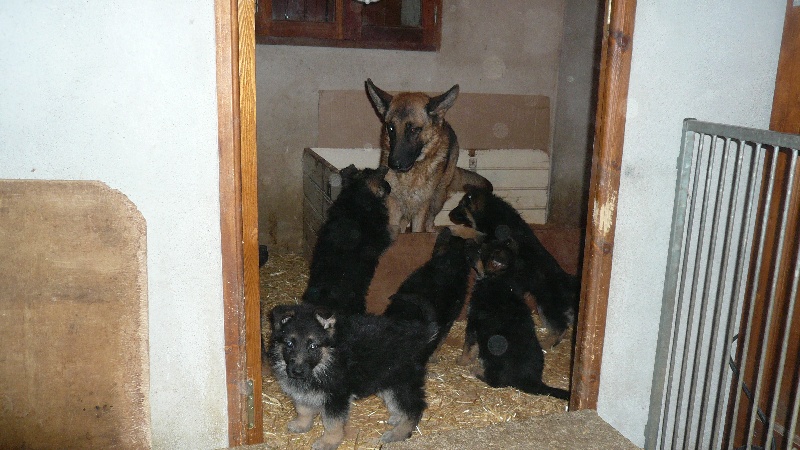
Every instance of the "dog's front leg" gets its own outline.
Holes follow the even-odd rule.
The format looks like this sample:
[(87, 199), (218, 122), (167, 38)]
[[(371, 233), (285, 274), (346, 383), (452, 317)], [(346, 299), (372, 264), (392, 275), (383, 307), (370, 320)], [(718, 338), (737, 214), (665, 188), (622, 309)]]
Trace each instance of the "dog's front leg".
[(320, 412), (322, 408), (302, 404), (295, 401), (295, 407), (297, 414), (296, 418), (289, 422), (287, 426), (288, 431), (295, 433), (303, 433), (307, 432), (312, 428), (314, 419)]
[(390, 195), (386, 200), (386, 204), (388, 212), (389, 218), (388, 226), (390, 235), (392, 242), (396, 239), (399, 234), (405, 231), (409, 224), (407, 220), (404, 219), (402, 209), (398, 201)]
[(468, 331), (465, 335), (465, 341), (462, 349), (462, 353), (457, 362), (458, 365), (462, 365), (464, 366), (472, 364), (476, 359), (478, 354), (479, 348), (477, 341), (477, 337), (474, 332), (470, 332)]
[(333, 404), (326, 404), (325, 408), (322, 413), (322, 420), (324, 428), (323, 436), (312, 444), (312, 450), (335, 450), (341, 443), (344, 439), (345, 431), (345, 427), (349, 414), (349, 399), (345, 399), (344, 405), (339, 400)]
[(411, 221), (411, 232), (430, 232), (434, 231), (433, 225), (433, 217), (430, 221), (430, 228), (429, 230), (428, 222), (428, 218), (427, 209), (423, 207), (423, 208), (412, 216)]

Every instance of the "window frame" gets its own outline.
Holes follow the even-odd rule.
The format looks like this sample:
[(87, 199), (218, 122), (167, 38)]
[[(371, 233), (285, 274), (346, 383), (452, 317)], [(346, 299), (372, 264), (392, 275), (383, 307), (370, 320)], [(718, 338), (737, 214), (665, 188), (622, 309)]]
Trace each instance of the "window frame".
[(335, 0), (335, 17), (332, 23), (272, 20), (272, 0), (256, 0), (255, 30), (257, 44), (316, 46), (347, 48), (387, 49), (427, 51), (438, 51), (441, 40), (441, 22), (442, 0), (420, 0), (420, 28), (403, 28), (368, 25), (362, 24), (362, 11), (365, 5), (353, 0)]

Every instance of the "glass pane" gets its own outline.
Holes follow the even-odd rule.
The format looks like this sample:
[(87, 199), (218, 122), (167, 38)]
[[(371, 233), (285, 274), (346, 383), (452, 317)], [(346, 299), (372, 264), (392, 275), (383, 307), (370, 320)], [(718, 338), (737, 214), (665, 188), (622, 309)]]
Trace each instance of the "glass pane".
[(417, 28), (421, 27), (421, 0), (382, 0), (363, 6), (362, 21), (362, 25), (385, 27), (408, 27)]
[(421, 27), (421, 0), (403, 0), (401, 10), (401, 23), (403, 26), (416, 27)]
[(272, 0), (272, 19), (278, 21), (320, 22), (333, 22), (335, 19), (335, 0)]

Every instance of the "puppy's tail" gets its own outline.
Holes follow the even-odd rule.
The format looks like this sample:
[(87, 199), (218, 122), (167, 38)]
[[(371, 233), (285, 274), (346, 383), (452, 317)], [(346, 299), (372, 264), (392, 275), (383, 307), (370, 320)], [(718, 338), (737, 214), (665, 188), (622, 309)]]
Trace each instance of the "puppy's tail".
[(562, 389), (551, 387), (540, 381), (526, 381), (515, 387), (527, 393), (537, 395), (547, 395), (564, 400), (569, 400), (570, 396), (569, 391)]

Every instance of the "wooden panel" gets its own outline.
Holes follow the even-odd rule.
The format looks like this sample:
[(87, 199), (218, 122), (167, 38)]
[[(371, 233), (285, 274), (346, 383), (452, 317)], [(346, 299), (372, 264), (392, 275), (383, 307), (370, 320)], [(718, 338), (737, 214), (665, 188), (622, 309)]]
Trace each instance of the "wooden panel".
[[(737, 354), (741, 355), (746, 344), (749, 358), (759, 358), (762, 343), (766, 340), (759, 408), (768, 412), (773, 403), (768, 400), (776, 394), (776, 387), (781, 389), (777, 396), (776, 415), (778, 435), (785, 437), (782, 429), (789, 427), (790, 403), (799, 393), (794, 391), (798, 381), (798, 356), (800, 352), (800, 307), (796, 307), (789, 330), (784, 329), (789, 297), (791, 268), (778, 269), (778, 262), (794, 261), (798, 250), (798, 228), (800, 220), (800, 204), (798, 192), (800, 188), (800, 173), (795, 173), (794, 197), (786, 226), (786, 241), (783, 253), (778, 255), (776, 251), (777, 228), (780, 224), (779, 218), (782, 211), (778, 204), (784, 200), (789, 173), (786, 169), (788, 154), (780, 154), (778, 161), (778, 171), (773, 192), (773, 203), (759, 213), (758, 218), (769, 213), (765, 243), (765, 260), (769, 261), (753, 279), (749, 280), (748, 293), (754, 288), (753, 283), (758, 282), (753, 320), (753, 330), (749, 343), (740, 342)], [(792, 0), (787, 0), (785, 19), (770, 124), (770, 130), (791, 133), (800, 133), (800, 69), (800, 7), (792, 7)], [(734, 446), (746, 441), (749, 422), (749, 408), (751, 404), (743, 394), (734, 439)], [(783, 366), (786, 372), (780, 386), (777, 379), (778, 355), (782, 346), (782, 336), (786, 330), (790, 335), (786, 360)], [(757, 364), (750, 364), (745, 367), (744, 384), (755, 386)], [(767, 300), (774, 295), (774, 314), (772, 326), (767, 329), (765, 319)], [(755, 444), (766, 438), (766, 428), (760, 421), (754, 426)], [(770, 290), (772, 277), (777, 269), (780, 273), (775, 291)], [(760, 200), (765, 201), (767, 193), (764, 185)], [(800, 448), (800, 437), (796, 437), (795, 448)], [(786, 440), (778, 448), (788, 448)], [(764, 166), (769, 167), (769, 157)]]
[[(256, 188), (254, 33), (253, 28), (254, 5), (251, 1), (215, 0), (215, 20), (217, 43), (217, 74), (218, 138), (220, 166), (220, 199), (223, 296), (225, 329), (225, 348), (228, 402), (228, 424), (229, 446), (236, 446), (263, 441), (261, 404), (259, 400), (260, 384), (260, 307), (258, 293), (258, 266)], [(252, 380), (256, 398), (252, 410), (247, 409), (247, 380)]]
[(220, 157), (220, 197), (222, 270), (225, 331), (225, 346), (228, 404), (228, 430), (230, 446), (244, 445), (246, 438), (246, 397), (243, 390), (246, 380), (246, 355), (244, 345), (245, 328), (244, 293), (241, 216), (240, 151), (239, 127), (238, 52), (238, 17), (237, 6), (233, 1), (215, 0), (215, 6), (218, 122), (218, 141)]
[[(466, 149), (538, 149), (549, 153), (550, 131), (550, 100), (547, 96), (466, 93), (462, 92), (446, 115), (457, 135), (460, 147)], [(342, 148), (378, 148), (381, 124), (370, 103), (364, 90), (352, 91), (324, 91), (319, 92), (318, 129), (318, 147)], [(442, 86), (442, 92), (452, 86)]]
[(590, 187), (589, 216), (583, 262), (582, 284), (578, 323), (576, 331), (576, 346), (573, 364), (571, 410), (596, 409), (600, 378), (614, 242), (617, 203), (624, 138), (628, 87), (629, 83), (636, 0), (619, 0), (606, 3), (606, 13), (602, 16), (611, 18), (605, 28), (602, 43), (593, 157)]
[(263, 405), (259, 398), (262, 389), (261, 362), (260, 280), (259, 274), (257, 176), (256, 96), (254, 8), (254, 2), (250, 0), (238, 0), (238, 55), (240, 134), (240, 160), (242, 227), (242, 240), (243, 265), (246, 363), (246, 378), (253, 383), (253, 409), (246, 408), (246, 431), (245, 442), (250, 444), (263, 442)]
[(777, 72), (770, 127), (772, 131), (800, 134), (800, 83), (797, 82), (800, 78), (800, 6), (792, 6), (793, 0), (787, 0), (787, 6)]

